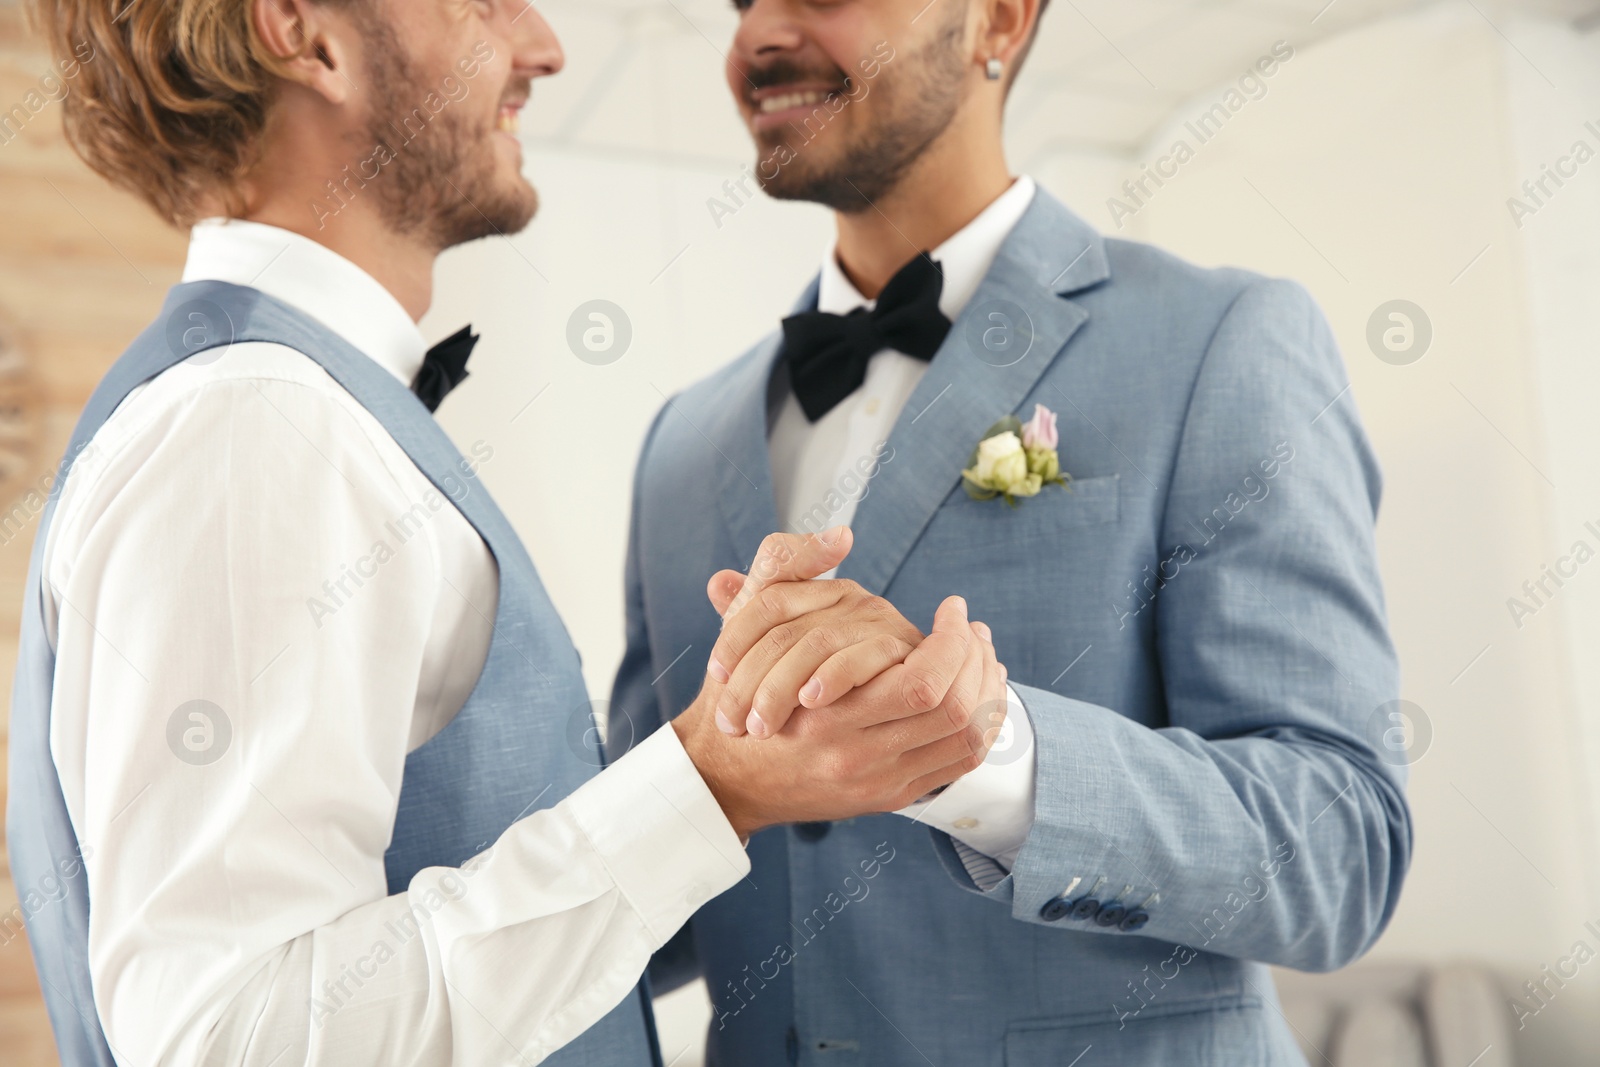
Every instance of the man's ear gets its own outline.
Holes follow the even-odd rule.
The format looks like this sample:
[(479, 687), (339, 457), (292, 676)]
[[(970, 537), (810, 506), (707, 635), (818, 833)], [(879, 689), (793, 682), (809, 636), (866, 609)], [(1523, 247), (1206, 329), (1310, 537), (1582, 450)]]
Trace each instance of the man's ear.
[(1030, 46), (1041, 8), (1040, 0), (984, 0), (985, 18), (980, 28), (977, 62), (980, 67), (991, 57), (1001, 59), (1008, 71), (1021, 62)]
[(276, 74), (285, 80), (305, 86), (333, 104), (347, 103), (355, 87), (350, 76), (355, 27), (330, 7), (305, 0), (252, 0), (252, 16), (254, 29)]

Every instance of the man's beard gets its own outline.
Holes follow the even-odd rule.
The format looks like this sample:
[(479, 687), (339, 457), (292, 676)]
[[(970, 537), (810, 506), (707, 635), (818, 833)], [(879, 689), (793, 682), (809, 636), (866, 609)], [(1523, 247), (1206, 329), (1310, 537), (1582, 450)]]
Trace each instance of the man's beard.
[[(818, 161), (810, 143), (793, 145), (781, 130), (764, 147), (757, 176), (764, 190), (773, 198), (816, 202), (844, 214), (863, 213), (894, 190), (926, 151), (952, 124), (965, 94), (966, 63), (960, 52), (963, 23), (955, 20), (923, 48), (899, 61), (906, 72), (902, 77), (888, 77), (895, 64), (886, 67), (866, 96), (876, 98), (869, 123), (861, 123), (833, 161)], [(759, 84), (807, 80), (805, 72), (787, 68), (754, 75)], [(826, 126), (815, 137), (843, 136)], [(784, 144), (794, 154), (785, 164)], [(862, 105), (853, 99), (842, 110)]]
[(522, 231), (537, 213), (538, 195), (525, 181), (505, 182), (497, 180), (496, 150), (490, 136), (474, 128), (472, 115), (459, 107), (465, 96), (452, 101), (437, 89), (433, 91), (448, 103), (435, 115), (422, 103), (429, 96), (427, 75), (414, 64), (390, 25), (380, 18), (367, 28), (371, 59), (366, 72), (375, 102), (366, 126), (369, 143), (387, 145), (394, 156), (371, 183), (379, 213), (385, 224), (397, 233), (419, 236), (438, 251), (485, 237)]

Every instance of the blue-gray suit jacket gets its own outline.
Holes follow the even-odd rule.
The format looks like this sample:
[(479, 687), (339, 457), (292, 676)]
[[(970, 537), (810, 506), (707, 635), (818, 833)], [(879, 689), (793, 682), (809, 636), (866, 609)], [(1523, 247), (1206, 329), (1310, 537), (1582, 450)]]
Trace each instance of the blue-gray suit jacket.
[[(1381, 480), (1328, 325), (1303, 288), (1237, 270), (1198, 270), (1148, 246), (1105, 239), (1041, 190), (907, 405), (854, 519), (855, 547), (840, 574), (885, 597), (925, 631), (941, 598), (961, 593), (984, 622), (1036, 729), (1036, 822), (1010, 876), (981, 891), (944, 835), (895, 815), (768, 830), (751, 841), (752, 876), (704, 909), (656, 961), (658, 989), (703, 972), (714, 1002), (710, 1062), (723, 1066), (1001, 1067), (1191, 1064), (1225, 1067), (1303, 1062), (1279, 1013), (1266, 963), (1316, 971), (1345, 965), (1371, 946), (1393, 912), (1413, 845), (1402, 761), (1381, 743), (1398, 685), (1373, 540)], [(611, 745), (619, 751), (692, 703), (720, 625), (703, 588), (716, 569), (747, 567), (764, 535), (778, 528), (767, 449), (769, 399), (785, 382), (777, 336), (667, 403), (650, 431), (638, 469), (626, 580), (627, 650), (613, 695)], [(1074, 480), (1012, 508), (967, 497), (959, 477), (983, 431), (1009, 412), (1027, 419), (1036, 401), (1060, 412), (1062, 465)]]

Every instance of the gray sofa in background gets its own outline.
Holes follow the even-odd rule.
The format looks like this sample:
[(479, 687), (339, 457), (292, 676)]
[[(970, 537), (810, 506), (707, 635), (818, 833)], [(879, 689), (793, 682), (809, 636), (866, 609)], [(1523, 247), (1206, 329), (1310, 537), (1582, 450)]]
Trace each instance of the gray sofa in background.
[(1514, 1067), (1513, 1026), (1505, 995), (1490, 970), (1464, 964), (1429, 968), (1369, 963), (1324, 976), (1281, 971), (1275, 973), (1285, 1015), (1311, 1067)]

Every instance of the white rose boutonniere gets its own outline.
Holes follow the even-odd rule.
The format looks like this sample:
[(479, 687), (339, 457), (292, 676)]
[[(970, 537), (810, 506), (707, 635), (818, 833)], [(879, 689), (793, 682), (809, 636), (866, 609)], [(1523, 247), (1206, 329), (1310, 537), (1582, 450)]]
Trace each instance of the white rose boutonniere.
[(1006, 416), (987, 431), (974, 452), (968, 469), (962, 472), (964, 486), (969, 496), (979, 501), (1001, 497), (1012, 507), (1017, 507), (1017, 499), (1037, 496), (1047, 485), (1058, 485), (1070, 489), (1070, 477), (1062, 472), (1057, 449), (1059, 442), (1056, 413), (1042, 405), (1036, 405), (1034, 416), (1025, 426), (1014, 416)]

